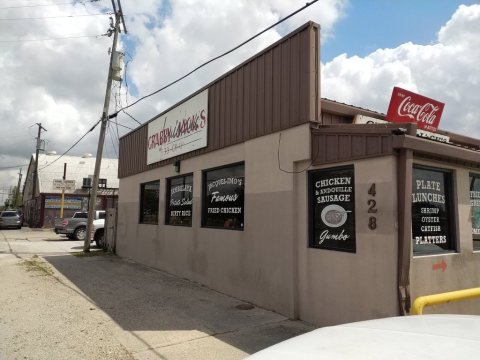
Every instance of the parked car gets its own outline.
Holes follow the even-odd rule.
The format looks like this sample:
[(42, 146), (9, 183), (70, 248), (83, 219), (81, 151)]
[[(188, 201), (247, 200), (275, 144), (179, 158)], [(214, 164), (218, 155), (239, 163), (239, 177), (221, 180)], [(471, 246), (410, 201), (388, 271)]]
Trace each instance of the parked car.
[(94, 240), (95, 242), (98, 247), (105, 248), (105, 235), (104, 231), (105, 223), (105, 219), (99, 219), (93, 221), (92, 238), (93, 242)]
[[(87, 219), (88, 213), (82, 212), (76, 212), (72, 218), (56, 219), (55, 222), (55, 227), (54, 231), (58, 234), (65, 234), (69, 239), (80, 240), (84, 240), (86, 235)], [(105, 218), (105, 210), (96, 210), (93, 212), (94, 218), (93, 220), (101, 219)]]
[(17, 211), (13, 210), (5, 210), (7, 211), (2, 211), (0, 214), (0, 229), (3, 228), (15, 228), (20, 229), (22, 226), (22, 217), (19, 215)]
[(322, 328), (303, 334), (267, 348), (246, 358), (245, 360), (348, 360), (386, 360), (409, 359), (416, 360), (433, 359), (437, 360), (458, 359), (477, 359), (480, 346), (480, 316), (468, 315), (421, 315), (412, 316), (394, 317), (358, 322)]

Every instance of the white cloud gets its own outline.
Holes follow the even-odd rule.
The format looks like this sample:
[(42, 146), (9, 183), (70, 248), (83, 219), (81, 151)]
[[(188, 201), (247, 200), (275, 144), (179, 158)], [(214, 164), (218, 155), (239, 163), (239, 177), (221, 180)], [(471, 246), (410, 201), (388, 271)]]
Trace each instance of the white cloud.
[[(63, 153), (98, 120), (102, 111), (109, 57), (107, 52), (112, 42), (112, 38), (100, 37), (53, 41), (0, 43), (0, 60), (2, 95), (0, 99), (0, 121), (2, 128), (0, 147), (0, 167), (27, 163), (35, 149), (36, 123), (40, 122), (48, 131), (41, 136), (47, 140), (47, 149)], [(477, 124), (480, 111), (476, 95), (480, 81), (479, 56), (480, 48), (479, 5), (461, 7), (439, 31), (437, 44), (425, 46), (408, 43), (393, 49), (379, 49), (365, 58), (340, 56), (322, 67), (322, 96), (380, 111), (386, 111), (392, 86), (398, 85), (447, 103), (440, 127), (480, 137)], [(120, 44), (127, 52), (129, 78), (141, 96), (156, 90), (208, 60), (230, 49), (305, 4), (303, 0), (224, 0), (144, 0), (122, 2), (129, 36), (122, 35)], [(169, 89), (149, 98), (127, 111), (143, 123), (208, 83), (308, 20), (321, 24), (322, 43), (334, 40), (334, 26), (344, 15), (347, 0), (322, 0), (296, 15), (285, 23), (224, 58), (209, 65)], [(110, 22), (105, 15), (47, 20), (0, 22), (0, 40), (45, 38), (104, 34)], [(109, 0), (89, 4), (15, 9), (2, 12), (2, 17), (60, 16), (70, 14), (98, 13), (110, 4)], [(83, 140), (70, 154), (96, 153), (98, 134), (98, 128)], [(111, 126), (105, 144), (106, 157), (114, 157), (118, 151), (116, 126)], [(16, 184), (18, 169), (0, 172), (0, 186)], [(110, 113), (115, 110), (115, 103), (125, 105), (125, 88), (122, 84), (122, 97), (111, 96)], [(138, 125), (122, 112), (117, 119), (122, 124), (133, 128)], [(31, 5), (31, 1), (12, 1), (14, 5)], [(130, 95), (127, 103), (131, 103), (137, 99)], [(113, 90), (113, 96), (119, 92), (117, 84)], [(119, 127), (120, 135), (129, 130)]]
[(440, 128), (476, 138), (480, 138), (480, 101), (478, 101), (478, 90), (480, 83), (480, 5), (465, 6), (461, 5), (449, 20), (439, 31), (438, 40), (435, 44), (423, 46), (407, 43), (393, 49), (380, 49), (363, 58), (341, 55), (322, 66), (322, 97), (328, 98), (386, 113), (393, 86), (399, 86), (446, 103), (441, 122)]
[[(99, 119), (103, 107), (109, 58), (107, 51), (111, 45), (113, 38), (101, 37), (51, 41), (2, 42), (0, 48), (0, 67), (2, 71), (2, 96), (0, 100), (0, 120), (5, 137), (0, 142), (0, 168), (11, 165), (28, 164), (31, 154), (35, 152), (36, 123), (41, 123), (48, 131), (41, 134), (47, 141), (47, 149), (63, 153)], [(221, 1), (217, 0), (144, 0), (122, 2), (128, 32), (128, 36), (121, 35), (119, 46), (127, 50), (128, 75), (141, 96), (157, 89), (191, 70), (205, 61), (226, 51), (305, 4), (302, 0)], [(312, 20), (322, 24), (322, 37), (328, 38), (334, 24), (341, 17), (346, 0), (322, 0), (298, 14), (276, 29), (268, 32), (255, 41), (223, 59), (211, 64), (169, 89), (140, 103), (127, 111), (143, 123), (190, 94), (308, 20)], [(0, 40), (25, 40), (105, 34), (110, 24), (107, 15), (41, 20), (0, 22)], [(2, 11), (2, 18), (61, 16), (73, 14), (96, 14), (110, 6), (109, 0), (85, 4), (17, 8)], [(104, 156), (115, 157), (118, 152), (117, 136), (129, 130), (111, 125), (106, 141)], [(98, 128), (83, 140), (70, 154), (96, 153), (98, 134)], [(0, 171), (0, 185), (16, 185), (18, 169)], [(125, 105), (125, 86), (121, 88), (121, 101), (117, 85), (112, 90), (110, 113), (115, 110), (115, 103)], [(118, 118), (119, 123), (133, 128), (138, 125), (126, 115), (121, 113)], [(1, 6), (33, 5), (28, 1), (12, 1)], [(136, 97), (128, 96), (128, 102), (132, 103)], [(22, 139), (8, 134), (23, 134)]]

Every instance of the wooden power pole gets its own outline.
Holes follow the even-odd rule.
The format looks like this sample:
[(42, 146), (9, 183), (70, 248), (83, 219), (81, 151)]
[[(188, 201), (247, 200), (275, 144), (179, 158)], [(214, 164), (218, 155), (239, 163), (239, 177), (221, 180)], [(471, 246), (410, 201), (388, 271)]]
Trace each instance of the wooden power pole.
[(83, 252), (88, 253), (90, 249), (91, 236), (93, 227), (93, 216), (96, 204), (100, 171), (107, 124), (108, 124), (108, 114), (110, 99), (112, 80), (113, 82), (113, 63), (117, 45), (118, 35), (120, 31), (120, 22), (123, 23), (124, 32), (127, 33), (120, 4), (120, 0), (116, 0), (118, 4), (118, 11), (114, 0), (111, 0), (115, 15), (115, 20), (113, 32), (113, 44), (112, 46), (108, 74), (107, 85), (101, 121), (101, 125), (96, 157), (94, 173), (92, 181), (91, 195), (90, 195), (88, 212), (87, 227), (87, 233), (84, 241)]

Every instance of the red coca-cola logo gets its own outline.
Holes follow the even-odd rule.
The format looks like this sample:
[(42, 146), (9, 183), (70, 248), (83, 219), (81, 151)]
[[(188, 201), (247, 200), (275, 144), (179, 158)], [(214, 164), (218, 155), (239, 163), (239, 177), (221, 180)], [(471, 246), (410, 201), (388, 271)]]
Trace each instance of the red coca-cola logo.
[(444, 104), (435, 100), (426, 97), (394, 86), (391, 99), (387, 113), (386, 120), (397, 123), (401, 123), (410, 122), (417, 123), (417, 127), (424, 130), (434, 132), (437, 130), (443, 110)]

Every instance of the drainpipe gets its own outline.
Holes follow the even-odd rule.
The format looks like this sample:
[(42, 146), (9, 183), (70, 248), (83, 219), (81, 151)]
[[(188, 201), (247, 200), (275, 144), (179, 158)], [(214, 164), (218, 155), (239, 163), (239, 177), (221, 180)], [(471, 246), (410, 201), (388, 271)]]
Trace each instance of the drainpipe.
[[(397, 273), (400, 315), (408, 315), (411, 307), (410, 288), (410, 268), (412, 247), (411, 232), (412, 206), (411, 202), (413, 167), (413, 151), (405, 148), (404, 145), (405, 134), (399, 135), (394, 134), (393, 137), (393, 145), (399, 152), (397, 160), (397, 170), (398, 222), (398, 275)], [(407, 134), (415, 136), (416, 132), (416, 127), (412, 126), (407, 126)]]

